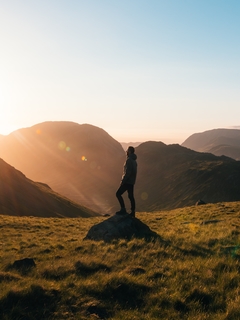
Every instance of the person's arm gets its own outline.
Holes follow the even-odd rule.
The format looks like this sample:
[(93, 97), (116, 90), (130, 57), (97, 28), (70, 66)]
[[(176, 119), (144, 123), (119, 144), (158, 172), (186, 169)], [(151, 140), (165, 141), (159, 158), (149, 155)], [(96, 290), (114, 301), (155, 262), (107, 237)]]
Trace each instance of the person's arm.
[(131, 175), (133, 168), (132, 162), (131, 159), (127, 159), (126, 162), (125, 169), (125, 173), (122, 179), (122, 183), (121, 181), (122, 184), (127, 182), (127, 181)]

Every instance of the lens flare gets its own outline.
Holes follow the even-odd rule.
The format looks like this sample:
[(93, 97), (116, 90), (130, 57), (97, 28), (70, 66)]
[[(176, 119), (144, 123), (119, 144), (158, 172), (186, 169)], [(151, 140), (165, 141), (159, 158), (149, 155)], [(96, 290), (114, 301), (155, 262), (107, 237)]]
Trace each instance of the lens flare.
[(87, 158), (84, 156), (81, 157), (82, 161), (87, 161)]
[(41, 130), (39, 129), (37, 129), (36, 132), (36, 134), (40, 135), (41, 134)]
[(68, 152), (72, 149), (68, 146), (67, 145), (64, 141), (60, 141), (58, 144), (58, 148), (62, 151), (66, 151)]
[(58, 145), (58, 148), (61, 150), (65, 150), (66, 146), (66, 143), (64, 141), (60, 141)]

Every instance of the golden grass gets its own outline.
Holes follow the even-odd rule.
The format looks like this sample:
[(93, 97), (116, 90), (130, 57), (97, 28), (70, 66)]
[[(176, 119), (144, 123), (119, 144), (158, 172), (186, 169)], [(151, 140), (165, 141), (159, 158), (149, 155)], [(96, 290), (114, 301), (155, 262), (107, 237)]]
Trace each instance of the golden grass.
[[(208, 319), (225, 320), (240, 319), (239, 297), (240, 247), (240, 201), (231, 203), (220, 203), (152, 213), (138, 213), (136, 216), (161, 236), (157, 241), (146, 241), (142, 239), (118, 240), (108, 243), (83, 240), (91, 226), (105, 219), (101, 217), (68, 219), (0, 216), (0, 319), (7, 319), (130, 319), (190, 319), (197, 320)], [(27, 257), (35, 259), (36, 267), (28, 270), (17, 270), (12, 267), (13, 261)]]

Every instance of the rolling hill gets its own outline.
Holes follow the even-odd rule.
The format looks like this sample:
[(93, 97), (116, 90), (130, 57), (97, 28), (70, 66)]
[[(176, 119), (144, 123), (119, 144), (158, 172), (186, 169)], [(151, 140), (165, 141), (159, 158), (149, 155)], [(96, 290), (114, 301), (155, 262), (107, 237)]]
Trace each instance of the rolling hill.
[(0, 160), (0, 213), (5, 215), (22, 216), (51, 217), (87, 217), (96, 216), (97, 214), (91, 210), (86, 208), (63, 197), (53, 191), (45, 184), (33, 182), (25, 177), (22, 173), (11, 166), (1, 159)]
[(196, 133), (192, 135), (183, 142), (182, 146), (189, 148), (196, 151), (205, 152), (209, 152), (214, 154), (218, 156), (224, 155), (232, 158), (236, 160), (240, 160), (240, 130), (234, 129), (215, 129), (207, 131), (200, 133)]

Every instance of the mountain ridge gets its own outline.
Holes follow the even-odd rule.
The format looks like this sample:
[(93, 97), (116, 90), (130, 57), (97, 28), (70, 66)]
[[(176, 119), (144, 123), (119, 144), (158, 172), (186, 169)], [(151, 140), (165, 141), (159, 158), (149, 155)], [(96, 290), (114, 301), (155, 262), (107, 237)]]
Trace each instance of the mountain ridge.
[[(0, 157), (24, 173), (29, 179), (49, 185), (51, 189), (79, 204), (101, 214), (107, 213), (114, 214), (119, 208), (115, 193), (120, 183), (126, 154), (119, 142), (114, 139), (102, 129), (88, 124), (82, 125), (70, 122), (44, 122), (28, 128), (18, 130), (0, 141)], [(238, 191), (240, 187), (240, 163), (229, 157), (214, 155), (208, 152), (199, 152), (178, 144), (167, 145), (159, 141), (147, 141), (142, 143), (135, 148), (138, 159), (138, 174), (135, 192), (137, 211), (153, 211), (178, 208), (195, 204), (200, 199), (208, 203), (227, 201), (240, 201), (240, 196)], [(130, 205), (126, 194), (124, 194), (126, 205)]]
[(222, 201), (234, 201), (240, 200), (238, 189), (240, 185), (239, 181), (240, 177), (240, 163), (230, 158), (224, 156), (219, 157), (209, 153), (201, 153), (181, 146), (177, 144), (170, 145), (166, 145), (160, 142), (146, 142), (135, 149), (138, 154), (139, 164), (138, 183), (136, 187), (139, 202), (143, 211), (155, 211), (161, 209), (175, 208), (193, 205), (200, 199), (206, 202), (212, 203)]
[(214, 129), (198, 133), (195, 133), (186, 139), (181, 145), (196, 151), (203, 152), (210, 152), (216, 155), (225, 155), (233, 158), (236, 160), (240, 159), (240, 129), (219, 129)]

